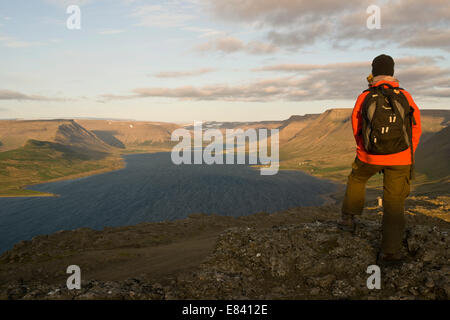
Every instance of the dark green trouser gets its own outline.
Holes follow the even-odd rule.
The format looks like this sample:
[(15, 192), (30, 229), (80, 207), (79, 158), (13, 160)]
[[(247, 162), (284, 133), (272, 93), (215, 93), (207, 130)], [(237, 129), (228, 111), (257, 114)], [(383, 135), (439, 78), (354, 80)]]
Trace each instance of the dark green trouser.
[(365, 185), (368, 179), (375, 174), (384, 169), (383, 190), (383, 202), (384, 212), (382, 222), (382, 251), (386, 253), (397, 253), (401, 248), (405, 225), (404, 212), (404, 202), (410, 191), (410, 165), (384, 166), (374, 165), (365, 163), (356, 158), (352, 166), (352, 171), (348, 178), (348, 182), (342, 209), (343, 213), (355, 215), (360, 215), (363, 209), (365, 200)]

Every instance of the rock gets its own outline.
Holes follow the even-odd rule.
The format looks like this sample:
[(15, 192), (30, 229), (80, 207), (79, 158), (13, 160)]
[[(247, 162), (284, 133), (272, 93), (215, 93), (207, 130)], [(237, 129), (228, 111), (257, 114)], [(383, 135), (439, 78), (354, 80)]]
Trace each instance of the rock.
[(433, 288), (435, 285), (433, 279), (429, 278), (428, 277), (425, 283), (426, 287), (431, 288)]
[(313, 288), (312, 290), (311, 288), (310, 294), (313, 296), (315, 296), (319, 294), (320, 293), (320, 289), (318, 288)]
[(423, 261), (425, 262), (429, 262), (433, 261), (433, 260), (435, 257), (435, 252), (431, 251), (426, 251), (428, 252), (425, 252), (422, 258)]
[(419, 294), (419, 292), (418, 292), (416, 287), (411, 287), (410, 289), (409, 287), (409, 292), (413, 294), (414, 296), (418, 296)]

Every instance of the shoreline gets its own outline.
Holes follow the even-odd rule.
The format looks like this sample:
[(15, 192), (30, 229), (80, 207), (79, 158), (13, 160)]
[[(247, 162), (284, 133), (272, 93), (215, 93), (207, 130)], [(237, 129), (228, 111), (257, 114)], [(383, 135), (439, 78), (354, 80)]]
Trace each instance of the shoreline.
[[(27, 188), (38, 185), (43, 184), (56, 182), (61, 181), (73, 180), (86, 177), (92, 176), (114, 171), (120, 170), (126, 167), (126, 165), (123, 157), (120, 154), (120, 158), (115, 159), (113, 166), (79, 173), (52, 179), (25, 186), (20, 189), (23, 190), (33, 190)], [(27, 194), (0, 195), (0, 198), (24, 198), (47, 197), (58, 197), (61, 195), (50, 193), (37, 193), (35, 194), (31, 194), (27, 195)]]
[[(124, 156), (136, 154), (150, 154), (162, 152), (170, 152), (172, 149), (161, 148), (149, 149), (151, 150), (132, 149), (117, 153), (111, 153), (110, 158), (114, 161), (112, 166), (99, 169), (83, 172), (39, 182), (24, 186), (19, 190), (29, 190), (37, 192), (32, 194), (14, 194), (8, 195), (4, 194), (0, 194), (0, 199), (5, 198), (27, 198), (50, 197), (58, 197), (61, 195), (50, 193), (41, 192), (26, 188), (42, 184), (72, 180), (93, 176), (124, 169), (126, 166), (126, 162)], [(347, 183), (335, 177), (326, 177), (319, 175), (297, 168), (289, 168), (280, 166), (278, 170), (281, 171), (286, 171), (301, 172), (314, 178), (330, 182), (336, 185), (337, 190), (320, 196), (324, 200), (324, 204), (327, 204), (335, 202), (336, 193), (339, 193), (341, 188)], [(431, 181), (426, 180), (424, 181), (414, 181), (412, 184), (411, 193), (414, 193), (415, 189), (422, 186), (438, 183), (445, 179), (435, 179)], [(375, 191), (379, 191), (380, 187), (367, 185), (368, 193)], [(259, 170), (265, 166), (261, 165), (248, 165), (254, 169)]]
[(0, 195), (0, 198), (27, 198), (44, 197), (59, 197), (59, 195), (50, 193), (42, 193), (44, 194), (40, 194), (22, 195), (18, 195), (20, 194), (14, 195)]
[[(126, 168), (126, 162), (124, 156), (128, 155), (137, 154), (151, 154), (161, 152), (170, 152), (170, 149), (153, 149), (149, 150), (131, 150), (109, 155), (114, 162), (112, 166), (94, 170), (83, 172), (39, 182), (32, 184), (24, 186), (18, 190), (26, 190), (30, 187), (42, 184), (51, 183), (61, 181), (73, 180), (111, 172), (120, 170)], [(37, 191), (39, 193), (31, 194), (18, 194), (4, 195), (0, 194), (0, 198), (25, 198), (48, 197), (59, 197), (59, 194), (45, 193), (40, 193)]]
[[(27, 188), (42, 184), (72, 180), (98, 175), (123, 169), (126, 167), (126, 162), (124, 156), (136, 154), (150, 154), (162, 152), (170, 152), (172, 149), (163, 149), (143, 150), (130, 150), (116, 154), (111, 154), (111, 156), (117, 156), (119, 157), (114, 159), (114, 166), (83, 172), (39, 182), (24, 186), (21, 189), (36, 191)], [(27, 198), (50, 197), (58, 197), (61, 195), (50, 193), (42, 193), (38, 192), (34, 194), (20, 194), (4, 195), (0, 194), (0, 198)], [(336, 179), (328, 178), (311, 174), (311, 173), (300, 169), (292, 168), (279, 168), (280, 171), (286, 171), (301, 172), (316, 179), (325, 180), (334, 184), (338, 187), (342, 182)], [(335, 202), (334, 196), (337, 190), (320, 196), (324, 200), (324, 204)], [(264, 166), (258, 165), (249, 165), (252, 169), (259, 170)]]

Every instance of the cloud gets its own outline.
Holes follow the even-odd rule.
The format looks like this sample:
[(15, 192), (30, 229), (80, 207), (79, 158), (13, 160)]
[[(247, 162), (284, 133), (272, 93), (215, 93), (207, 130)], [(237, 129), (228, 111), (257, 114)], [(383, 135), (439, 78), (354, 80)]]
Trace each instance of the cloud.
[(207, 42), (200, 44), (195, 48), (199, 51), (220, 51), (229, 53), (239, 51), (244, 49), (245, 45), (242, 41), (236, 38), (227, 36), (228, 37), (224, 37), (216, 38)]
[[(297, 73), (313, 71), (334, 70), (341, 70), (345, 72), (350, 69), (358, 68), (359, 69), (364, 68), (368, 72), (370, 72), (371, 65), (371, 61), (358, 61), (354, 62), (333, 63), (329, 64), (284, 64), (270, 65), (250, 70), (255, 72), (266, 71), (280, 72)], [(395, 59), (395, 65), (398, 67), (420, 65), (425, 65), (433, 64), (439, 60), (433, 57), (427, 56), (422, 56), (420, 57), (404, 57)]]
[(428, 30), (425, 32), (423, 31), (415, 36), (415, 37), (405, 41), (400, 44), (404, 47), (431, 48), (439, 47), (448, 51), (450, 51), (450, 30)]
[(448, 51), (449, 46), (450, 12), (447, 0), (428, 0), (425, 7), (423, 0), (409, 0), (385, 1), (377, 3), (381, 10), (381, 29), (369, 30), (366, 26), (366, 22), (369, 15), (366, 11), (367, 7), (373, 4), (373, 0), (349, 0), (345, 1), (325, 0), (317, 0), (311, 1), (297, 0), (206, 0), (208, 11), (216, 18), (234, 23), (238, 23), (262, 30), (266, 33), (266, 37), (273, 45), (289, 49), (298, 49), (315, 43), (319, 41), (326, 42), (335, 48), (351, 47), (361, 45), (361, 41), (366, 41), (374, 45), (391, 45), (401, 47), (440, 48)]
[(209, 68), (201, 68), (201, 69), (189, 71), (172, 71), (160, 72), (154, 75), (155, 77), (162, 78), (174, 78), (187, 77), (205, 74), (213, 72), (217, 69)]
[(197, 45), (194, 49), (200, 52), (217, 51), (227, 53), (232, 53), (241, 51), (256, 55), (274, 53), (279, 49), (272, 44), (268, 43), (264, 43), (259, 41), (250, 41), (246, 43), (239, 39), (234, 37), (228, 36), (224, 36), (222, 37), (217, 37), (201, 44)]
[(269, 85), (263, 85), (263, 83), (254, 83), (241, 86), (233, 86), (217, 84), (218, 85), (209, 85), (201, 87), (186, 86), (175, 88), (138, 88), (133, 90), (134, 95), (126, 96), (103, 95), (103, 98), (108, 99), (124, 99), (139, 98), (154, 97), (177, 98), (184, 100), (211, 100), (234, 101), (262, 101), (264, 96), (271, 96), (282, 93), (280, 89)]
[(188, 27), (184, 27), (182, 28), (183, 30), (195, 32), (200, 34), (199, 38), (200, 37), (208, 37), (222, 35), (224, 34), (224, 32), (217, 30), (208, 28), (194, 27), (196, 26), (192, 26)]
[(331, 24), (325, 23), (311, 23), (307, 29), (303, 30), (298, 30), (286, 32), (281, 32), (272, 30), (267, 33), (267, 39), (277, 46), (289, 48), (294, 48), (303, 47), (308, 45), (312, 45), (322, 37), (323, 35), (328, 33), (332, 28)]
[[(371, 61), (356, 62), (340, 63), (318, 65), (298, 64), (291, 64), (267, 66), (252, 70), (256, 72), (278, 72), (290, 74), (262, 79), (247, 83), (230, 84), (216, 84), (201, 86), (184, 86), (172, 88), (155, 87), (151, 88), (137, 88), (131, 91), (130, 95), (121, 96), (108, 94), (101, 97), (107, 100), (118, 100), (156, 97), (173, 98), (186, 100), (252, 101), (264, 102), (273, 101), (307, 101), (336, 99), (337, 100), (355, 99), (358, 94), (368, 86), (364, 75), (370, 74)], [(404, 57), (396, 60), (396, 76), (400, 79), (401, 85), (415, 96), (450, 97), (448, 74), (450, 70), (434, 64), (437, 59), (432, 57)]]
[(261, 54), (267, 54), (276, 52), (278, 49), (277, 47), (269, 43), (265, 43), (258, 41), (249, 41), (245, 47), (245, 51), (249, 53), (258, 55)]
[(311, 21), (318, 16), (325, 16), (360, 6), (363, 1), (359, 0), (349, 0), (345, 1), (325, 0), (306, 1), (302, 0), (248, 0), (244, 1), (240, 0), (208, 0), (210, 10), (217, 17), (232, 21), (245, 22), (252, 23), (256, 22), (260, 25), (275, 26), (289, 26), (293, 24)]
[(29, 95), (15, 91), (4, 89), (0, 89), (0, 100), (14, 100), (23, 101), (27, 100), (32, 101), (67, 101), (67, 99), (59, 98), (51, 98), (39, 95)]

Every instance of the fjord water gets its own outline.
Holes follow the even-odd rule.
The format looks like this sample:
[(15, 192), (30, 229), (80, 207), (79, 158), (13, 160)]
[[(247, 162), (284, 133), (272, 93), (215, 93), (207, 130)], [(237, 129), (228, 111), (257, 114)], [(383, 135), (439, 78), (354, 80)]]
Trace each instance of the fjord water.
[(181, 219), (192, 213), (202, 213), (232, 216), (241, 216), (263, 211), (271, 213), (297, 206), (321, 205), (324, 201), (321, 195), (331, 192), (336, 188), (335, 184), (325, 180), (318, 179), (298, 171), (279, 171), (276, 175), (264, 176), (256, 169), (246, 165), (173, 165), (169, 153), (157, 153), (155, 154), (138, 154), (125, 156), (126, 167), (120, 170), (83, 178), (43, 184), (31, 187), (31, 189), (58, 194), (60, 197), (16, 198), (0, 198), (0, 253), (11, 248), (16, 243), (22, 240), (28, 240), (37, 235), (52, 233), (61, 230), (68, 230), (85, 227), (101, 230), (107, 226), (122, 226), (148, 222)]

